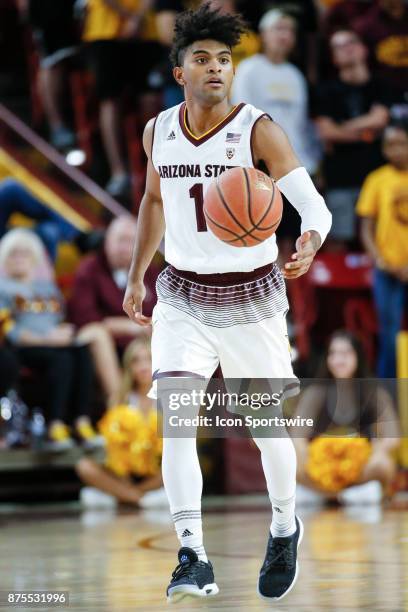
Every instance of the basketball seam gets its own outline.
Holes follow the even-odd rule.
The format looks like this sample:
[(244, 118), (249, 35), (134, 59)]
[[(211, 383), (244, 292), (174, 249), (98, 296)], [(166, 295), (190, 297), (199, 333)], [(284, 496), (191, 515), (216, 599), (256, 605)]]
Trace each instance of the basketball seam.
[[(252, 229), (248, 232), (247, 228), (246, 228), (237, 220), (235, 216), (230, 209), (224, 197), (221, 189), (219, 184), (219, 180), (217, 178), (216, 182), (216, 186), (218, 194), (226, 210), (227, 210), (231, 217), (236, 223), (245, 233), (243, 236), (249, 236), (251, 233)], [(262, 241), (253, 236), (254, 239), (261, 243)]]
[(237, 233), (232, 230), (229, 229), (218, 223), (210, 216), (206, 210), (204, 210), (204, 212), (206, 219), (210, 221), (212, 223), (217, 227), (223, 230), (234, 235), (235, 237), (234, 239), (229, 241), (222, 241), (227, 242), (233, 242), (239, 240), (243, 240), (241, 241), (245, 244), (243, 245), (246, 246), (246, 241), (245, 243), (244, 237), (240, 237)]
[(247, 192), (247, 202), (248, 214), (250, 221), (252, 224), (252, 226), (255, 226), (255, 223), (252, 217), (251, 210), (251, 193), (248, 175), (245, 167), (242, 167), (243, 170), (245, 181)]
[[(277, 225), (280, 223), (282, 217), (280, 217), (274, 224), (265, 228), (256, 228), (258, 232), (259, 231), (268, 231), (272, 229)], [(241, 236), (237, 235), (237, 238), (230, 240), (226, 240), (223, 242), (231, 243), (229, 242), (233, 242), (236, 240), (241, 239)], [(242, 236), (244, 237), (249, 235), (252, 236), (252, 234), (251, 233), (247, 233)], [(253, 237), (256, 239), (256, 238), (254, 235)]]
[[(275, 193), (275, 184), (273, 180), (271, 180), (272, 184), (272, 193), (270, 201), (268, 206), (266, 210), (261, 218), (258, 223), (254, 222), (251, 212), (251, 195), (249, 181), (246, 168), (242, 168), (244, 172), (246, 184), (248, 195), (248, 213), (249, 217), (254, 229), (261, 231), (268, 231), (272, 229), (280, 222), (281, 218), (273, 224), (269, 226), (261, 228), (259, 226), (268, 214), (273, 204), (274, 197)], [(252, 236), (252, 229), (251, 234)]]
[[(272, 206), (274, 198), (275, 192), (275, 184), (273, 180), (271, 178), (272, 186), (272, 193), (269, 205), (263, 216), (259, 221), (259, 224), (264, 220), (266, 216), (269, 212)], [(262, 229), (266, 230), (271, 229), (277, 224), (275, 223), (268, 227), (264, 228), (258, 228), (257, 226), (257, 229)], [(281, 218), (282, 217), (280, 217), (279, 222)]]

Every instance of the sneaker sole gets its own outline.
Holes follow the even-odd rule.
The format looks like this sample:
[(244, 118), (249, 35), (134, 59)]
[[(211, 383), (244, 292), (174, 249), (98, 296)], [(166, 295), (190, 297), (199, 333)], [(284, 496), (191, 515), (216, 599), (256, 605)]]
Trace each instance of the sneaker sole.
[(212, 583), (205, 585), (201, 590), (193, 585), (181, 585), (177, 587), (170, 591), (167, 597), (167, 603), (176, 603), (189, 596), (191, 597), (198, 598), (213, 596), (219, 593), (219, 589), (216, 583)]
[[(260, 593), (259, 588), (259, 583), (258, 581), (257, 592), (260, 598), (267, 601), (278, 601), (283, 599), (294, 587), (298, 577), (299, 571), (299, 564), (297, 560), (296, 565), (296, 569), (294, 578), (292, 582), (286, 591), (281, 596), (277, 597), (268, 597)], [(300, 527), (300, 531), (297, 546), (297, 551), (298, 549), (303, 537), (304, 530), (303, 523), (299, 517), (297, 517), (299, 522)]]

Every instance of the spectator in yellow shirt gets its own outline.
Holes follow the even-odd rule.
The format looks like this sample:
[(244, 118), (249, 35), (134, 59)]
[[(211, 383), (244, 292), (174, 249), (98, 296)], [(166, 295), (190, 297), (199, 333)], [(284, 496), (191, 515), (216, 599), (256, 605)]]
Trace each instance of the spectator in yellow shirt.
[(374, 296), (379, 324), (380, 341), (378, 367), (378, 377), (394, 377), (396, 372), (395, 346), (396, 336), (401, 327), (404, 310), (407, 304), (408, 282), (408, 120), (391, 123), (385, 130), (383, 140), (383, 153), (389, 163), (369, 174), (364, 183), (357, 205), (357, 213), (362, 217), (361, 238), (366, 250), (372, 257), (375, 263), (374, 282)]
[(119, 198), (129, 196), (130, 188), (130, 179), (122, 146), (122, 136), (120, 128), (120, 97), (126, 87), (130, 87), (133, 93), (138, 94), (148, 89), (148, 76), (154, 66), (160, 62), (164, 49), (154, 40), (155, 32), (153, 15), (150, 10), (154, 0), (88, 0), (83, 36), (86, 45), (89, 67), (94, 76), (97, 96), (100, 101), (100, 130), (110, 169), (111, 177), (106, 187), (111, 196)]

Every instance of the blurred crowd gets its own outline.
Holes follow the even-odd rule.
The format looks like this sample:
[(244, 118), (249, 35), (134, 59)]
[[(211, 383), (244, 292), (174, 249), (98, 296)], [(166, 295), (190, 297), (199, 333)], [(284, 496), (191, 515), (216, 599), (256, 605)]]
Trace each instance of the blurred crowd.
[[(237, 68), (232, 95), (233, 103), (246, 102), (261, 108), (285, 129), (299, 158), (324, 196), (333, 216), (333, 226), (324, 249), (334, 253), (366, 251), (373, 263), (373, 296), (378, 322), (378, 377), (396, 376), (396, 337), (403, 324), (408, 287), (408, 6), (405, 0), (210, 0), (211, 5), (227, 12), (241, 12), (250, 28), (233, 54)], [(137, 328), (123, 315), (122, 304), (137, 222), (135, 214), (113, 219), (103, 236), (92, 242), (75, 273), (68, 296), (60, 292), (54, 268), (59, 243), (66, 241), (80, 245), (90, 239), (35, 197), (22, 183), (10, 178), (0, 182), (0, 382), (1, 414), (20, 416), (24, 402), (20, 401), (21, 388), (29, 388), (30, 378), (42, 380), (39, 409), (32, 422), (55, 450), (71, 447), (77, 441), (91, 448), (105, 443), (95, 428), (95, 387), (100, 404), (111, 407), (125, 403), (146, 414), (152, 409), (144, 377), (150, 357), (144, 354), (149, 337), (144, 328)], [(29, 37), (27, 53), (37, 58), (34, 84), (46, 120), (49, 142), (63, 154), (83, 144), (75, 97), (96, 101), (94, 121), (99, 137), (100, 152), (106, 159), (105, 189), (130, 209), (137, 209), (138, 202), (132, 202), (132, 182), (139, 170), (129, 152), (129, 138), (140, 140), (144, 122), (159, 111), (182, 101), (184, 95), (174, 81), (168, 56), (177, 12), (200, 5), (198, 0), (14, 0), (22, 28)], [(125, 482), (86, 459), (77, 467), (82, 479), (123, 501), (138, 502), (142, 493), (161, 486), (157, 474), (151, 473), (142, 487), (129, 480)], [(290, 252), (299, 233), (299, 217), (288, 205), (278, 235), (282, 253)], [(155, 302), (155, 281), (161, 265), (150, 267), (146, 280), (145, 314), (150, 315)], [(9, 445), (25, 445), (26, 430), (9, 424)], [(9, 219), (17, 211), (32, 220), (32, 228), (10, 228)], [(384, 456), (379, 469), (388, 485), (392, 471)], [(129, 134), (125, 120), (129, 113), (136, 117), (137, 129)], [(72, 74), (79, 75), (79, 87), (72, 88)]]

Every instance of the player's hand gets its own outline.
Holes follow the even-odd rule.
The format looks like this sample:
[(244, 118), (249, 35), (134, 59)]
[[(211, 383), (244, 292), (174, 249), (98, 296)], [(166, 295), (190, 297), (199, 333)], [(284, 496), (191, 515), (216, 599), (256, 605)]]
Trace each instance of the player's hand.
[(293, 261), (286, 263), (282, 269), (282, 273), (285, 279), (295, 279), (306, 273), (309, 269), (316, 254), (317, 250), (313, 241), (311, 231), (306, 231), (296, 240), (296, 253), (293, 254), (291, 258)]
[(144, 316), (142, 312), (142, 304), (146, 294), (146, 291), (143, 282), (137, 282), (135, 283), (129, 283), (126, 289), (123, 304), (123, 309), (130, 319), (132, 321), (141, 326), (147, 326), (151, 324), (151, 318)]

